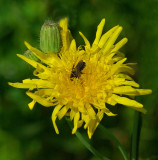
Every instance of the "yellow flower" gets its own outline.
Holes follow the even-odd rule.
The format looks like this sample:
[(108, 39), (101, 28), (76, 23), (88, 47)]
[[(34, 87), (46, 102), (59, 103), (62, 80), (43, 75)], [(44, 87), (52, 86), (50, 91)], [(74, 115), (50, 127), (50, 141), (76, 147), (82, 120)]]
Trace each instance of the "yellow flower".
[(143, 108), (143, 105), (130, 98), (136, 96), (150, 94), (152, 90), (146, 89), (139, 89), (139, 84), (134, 81), (128, 74), (134, 74), (134, 70), (130, 67), (131, 63), (124, 63), (126, 60), (123, 53), (118, 50), (127, 42), (127, 38), (124, 38), (116, 44), (114, 44), (117, 38), (122, 30), (122, 26), (116, 26), (109, 30), (109, 31), (102, 35), (102, 31), (106, 20), (104, 18), (98, 26), (95, 39), (92, 46), (83, 34), (79, 32), (85, 43), (85, 50), (80, 47), (76, 48), (76, 43), (74, 39), (71, 40), (71, 35), (68, 29), (67, 19), (65, 18), (60, 21), (59, 25), (61, 28), (62, 47), (58, 55), (51, 53), (44, 53), (31, 46), (26, 42), (24, 43), (27, 47), (42, 63), (30, 59), (22, 55), (18, 54), (17, 56), (24, 60), (35, 68), (34, 75), (39, 78), (35, 79), (26, 79), (21, 83), (8, 83), (12, 86), (18, 88), (23, 88), (30, 89), (25, 93), (34, 100), (28, 105), (31, 110), (37, 102), (46, 107), (50, 107), (55, 106), (52, 115), (52, 120), (56, 133), (60, 134), (56, 124), (56, 117), (60, 120), (65, 116), (69, 116), (72, 121), (73, 121), (74, 125), (72, 132), (73, 135), (78, 128), (84, 125), (84, 129), (87, 129), (89, 138), (91, 138), (96, 128), (99, 124), (105, 114), (109, 116), (115, 116), (116, 114), (112, 113), (106, 106), (106, 104), (115, 105), (118, 103), (144, 113), (147, 111)]

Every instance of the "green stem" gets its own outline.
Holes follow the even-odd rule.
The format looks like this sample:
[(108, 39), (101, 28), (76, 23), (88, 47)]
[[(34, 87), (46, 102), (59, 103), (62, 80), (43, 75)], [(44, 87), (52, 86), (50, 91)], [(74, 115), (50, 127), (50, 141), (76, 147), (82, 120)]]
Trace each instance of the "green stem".
[(102, 125), (100, 123), (98, 127), (99, 128), (114, 142), (121, 153), (124, 158), (124, 160), (129, 160), (129, 158), (127, 154), (127, 153), (124, 148), (112, 133)]
[(134, 119), (133, 130), (132, 137), (132, 141), (131, 156), (131, 160), (136, 160), (138, 159), (139, 147), (139, 143), (140, 135), (142, 120), (141, 113), (140, 113), (136, 111), (135, 110)]
[[(86, 139), (82, 136), (82, 134), (77, 131), (76, 132), (75, 134), (77, 137), (86, 148), (95, 156), (99, 159), (102, 160), (110, 160), (110, 159), (104, 156), (100, 153), (92, 146), (88, 143)], [(71, 129), (73, 128), (71, 121), (67, 118), (66, 119), (66, 120)]]

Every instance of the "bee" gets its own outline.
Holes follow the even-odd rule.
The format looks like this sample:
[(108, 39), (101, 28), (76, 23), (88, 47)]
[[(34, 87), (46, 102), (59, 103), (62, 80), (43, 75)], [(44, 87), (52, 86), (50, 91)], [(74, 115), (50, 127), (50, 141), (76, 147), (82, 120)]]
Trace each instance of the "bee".
[(71, 81), (73, 78), (79, 78), (81, 76), (83, 68), (84, 69), (86, 65), (85, 61), (84, 63), (83, 60), (80, 60), (76, 66), (75, 68), (73, 65), (72, 71), (70, 77)]

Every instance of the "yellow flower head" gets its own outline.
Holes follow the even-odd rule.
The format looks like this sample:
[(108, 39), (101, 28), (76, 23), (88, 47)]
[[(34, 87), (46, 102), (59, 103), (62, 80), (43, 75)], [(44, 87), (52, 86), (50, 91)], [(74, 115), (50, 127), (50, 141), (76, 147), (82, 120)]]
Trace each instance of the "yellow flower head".
[[(127, 38), (124, 38), (116, 44), (114, 44), (117, 38), (122, 30), (122, 26), (116, 26), (109, 30), (109, 31), (102, 35), (102, 31), (106, 20), (104, 18), (98, 26), (95, 39), (92, 46), (83, 34), (79, 32), (84, 40), (85, 44), (84, 50), (80, 47), (77, 48), (75, 40), (71, 38), (71, 34), (68, 29), (67, 18), (60, 20), (59, 26), (61, 27), (61, 32), (62, 48), (58, 54), (49, 53), (44, 53), (31, 46), (26, 42), (24, 43), (27, 47), (37, 58), (41, 60), (41, 63), (28, 58), (22, 55), (18, 54), (19, 57), (31, 65), (35, 68), (34, 75), (38, 79), (26, 79), (21, 83), (9, 83), (11, 86), (19, 88), (25, 88), (30, 89), (25, 93), (34, 100), (28, 105), (31, 110), (37, 102), (46, 107), (50, 107), (55, 106), (52, 115), (52, 119), (53, 125), (57, 134), (59, 133), (56, 123), (56, 118), (61, 119), (65, 116), (69, 116), (72, 121), (73, 121), (74, 125), (72, 132), (73, 135), (78, 128), (84, 125), (84, 129), (87, 129), (89, 138), (91, 138), (96, 128), (105, 114), (109, 116), (115, 116), (116, 114), (112, 113), (106, 106), (106, 104), (115, 105), (118, 103), (132, 108), (145, 113), (146, 111), (140, 103), (129, 98), (131, 97), (141, 95), (150, 94), (152, 90), (146, 89), (138, 89), (139, 85), (128, 74), (134, 74), (134, 70), (129, 66), (132, 64), (124, 63), (126, 60), (123, 53), (118, 50), (127, 42)], [(124, 94), (127, 97), (123, 97)]]

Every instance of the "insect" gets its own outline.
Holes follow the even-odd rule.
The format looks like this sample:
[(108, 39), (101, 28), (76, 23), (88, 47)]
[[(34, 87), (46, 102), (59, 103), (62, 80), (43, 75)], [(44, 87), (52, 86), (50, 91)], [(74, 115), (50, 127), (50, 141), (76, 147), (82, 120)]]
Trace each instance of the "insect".
[(83, 68), (84, 69), (86, 65), (85, 61), (84, 63), (83, 60), (80, 60), (76, 66), (75, 68), (73, 65), (72, 71), (70, 77), (71, 81), (73, 77), (74, 78), (79, 78), (81, 76)]

